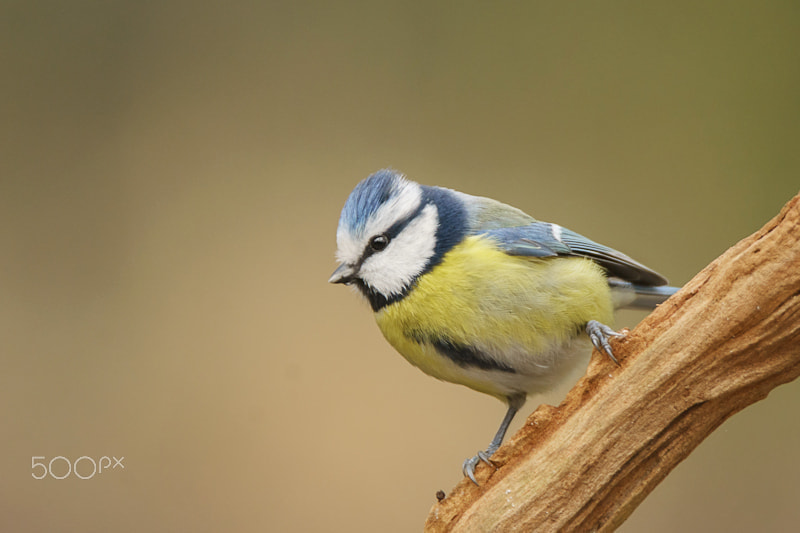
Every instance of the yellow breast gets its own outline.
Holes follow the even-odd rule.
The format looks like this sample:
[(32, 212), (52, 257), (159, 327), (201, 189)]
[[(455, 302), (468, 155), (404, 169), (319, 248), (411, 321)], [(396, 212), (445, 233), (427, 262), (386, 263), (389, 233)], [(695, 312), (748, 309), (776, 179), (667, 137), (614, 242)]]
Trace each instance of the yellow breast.
[[(446, 254), (441, 263), (419, 278), (406, 297), (376, 312), (377, 323), (386, 338), (404, 357), (430, 375), (497, 396), (507, 395), (510, 389), (535, 386), (550, 374), (560, 371), (560, 359), (589, 319), (609, 324), (613, 314), (612, 300), (604, 272), (592, 261), (581, 258), (534, 258), (511, 256), (497, 249), (491, 240), (474, 236), (466, 239)], [(433, 341), (444, 341), (455, 347), (466, 347), (482, 354), (509, 370), (493, 371), (475, 368), (442, 354)]]

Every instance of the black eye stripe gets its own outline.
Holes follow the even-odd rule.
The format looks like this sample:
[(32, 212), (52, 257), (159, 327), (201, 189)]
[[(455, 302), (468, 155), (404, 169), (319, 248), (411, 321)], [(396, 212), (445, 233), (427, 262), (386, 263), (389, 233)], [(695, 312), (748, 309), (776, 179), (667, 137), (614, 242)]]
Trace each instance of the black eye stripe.
[(422, 201), (414, 211), (402, 219), (399, 220), (394, 224), (384, 233), (390, 240), (393, 239), (406, 228), (411, 221), (417, 217), (428, 204), (428, 202)]
[(403, 231), (411, 221), (415, 219), (429, 203), (422, 201), (416, 209), (408, 215), (397, 221), (387, 230), (381, 234), (373, 236), (368, 243), (357, 264), (357, 269), (359, 269), (363, 262), (372, 255), (380, 250), (374, 249), (371, 245), (374, 239), (378, 237), (383, 236), (388, 239), (387, 244)]

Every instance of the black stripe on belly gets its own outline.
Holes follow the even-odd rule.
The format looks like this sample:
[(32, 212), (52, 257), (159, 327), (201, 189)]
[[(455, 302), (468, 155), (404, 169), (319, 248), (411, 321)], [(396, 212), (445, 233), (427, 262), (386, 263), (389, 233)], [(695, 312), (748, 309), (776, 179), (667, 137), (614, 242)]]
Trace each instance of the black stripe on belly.
[(456, 344), (448, 339), (425, 339), (437, 349), (437, 351), (451, 360), (458, 365), (464, 367), (475, 367), (485, 370), (492, 370), (512, 373), (516, 373), (513, 368), (495, 360), (489, 357), (481, 351), (469, 346)]

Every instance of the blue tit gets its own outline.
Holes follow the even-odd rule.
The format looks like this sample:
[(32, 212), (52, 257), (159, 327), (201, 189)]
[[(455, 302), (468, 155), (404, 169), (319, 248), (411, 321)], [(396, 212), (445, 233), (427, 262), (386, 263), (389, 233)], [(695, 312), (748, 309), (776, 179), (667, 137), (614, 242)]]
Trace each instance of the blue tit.
[(469, 387), (507, 402), (508, 410), (488, 448), (463, 462), (463, 473), (476, 483), (474, 471), (479, 461), (487, 462), (500, 445), (513, 418), (529, 396), (552, 388), (588, 359), (591, 343), (614, 359), (608, 340), (618, 334), (606, 324), (611, 322), (614, 309), (624, 307), (652, 309), (676, 291), (664, 277), (618, 251), (592, 241), (559, 225), (537, 221), (522, 211), (501, 202), (440, 187), (420, 185), (391, 170), (380, 170), (356, 185), (342, 209), (337, 231), (337, 268), (328, 281), (355, 286), (371, 305), (378, 326), (389, 343), (409, 362), (435, 378)]

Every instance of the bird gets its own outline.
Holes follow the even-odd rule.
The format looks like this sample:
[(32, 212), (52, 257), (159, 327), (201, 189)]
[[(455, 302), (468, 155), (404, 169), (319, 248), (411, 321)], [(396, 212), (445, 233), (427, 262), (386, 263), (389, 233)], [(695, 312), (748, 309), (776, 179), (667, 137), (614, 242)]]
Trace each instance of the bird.
[(475, 470), (480, 461), (492, 465), (490, 458), (500, 446), (512, 420), (529, 395), (544, 392), (564, 381), (589, 355), (592, 345), (617, 362), (608, 339), (621, 335), (609, 326), (616, 308), (653, 309), (678, 290), (661, 275), (619, 251), (597, 243), (560, 225), (539, 221), (519, 209), (490, 198), (475, 196), (447, 188), (417, 184), (394, 169), (381, 169), (357, 184), (343, 205), (336, 233), (336, 268), (328, 282), (353, 286), (368, 301), (382, 335), (404, 358), (430, 376), (496, 397), (507, 405), (507, 412), (488, 447), (462, 462), (462, 473), (477, 485)]

